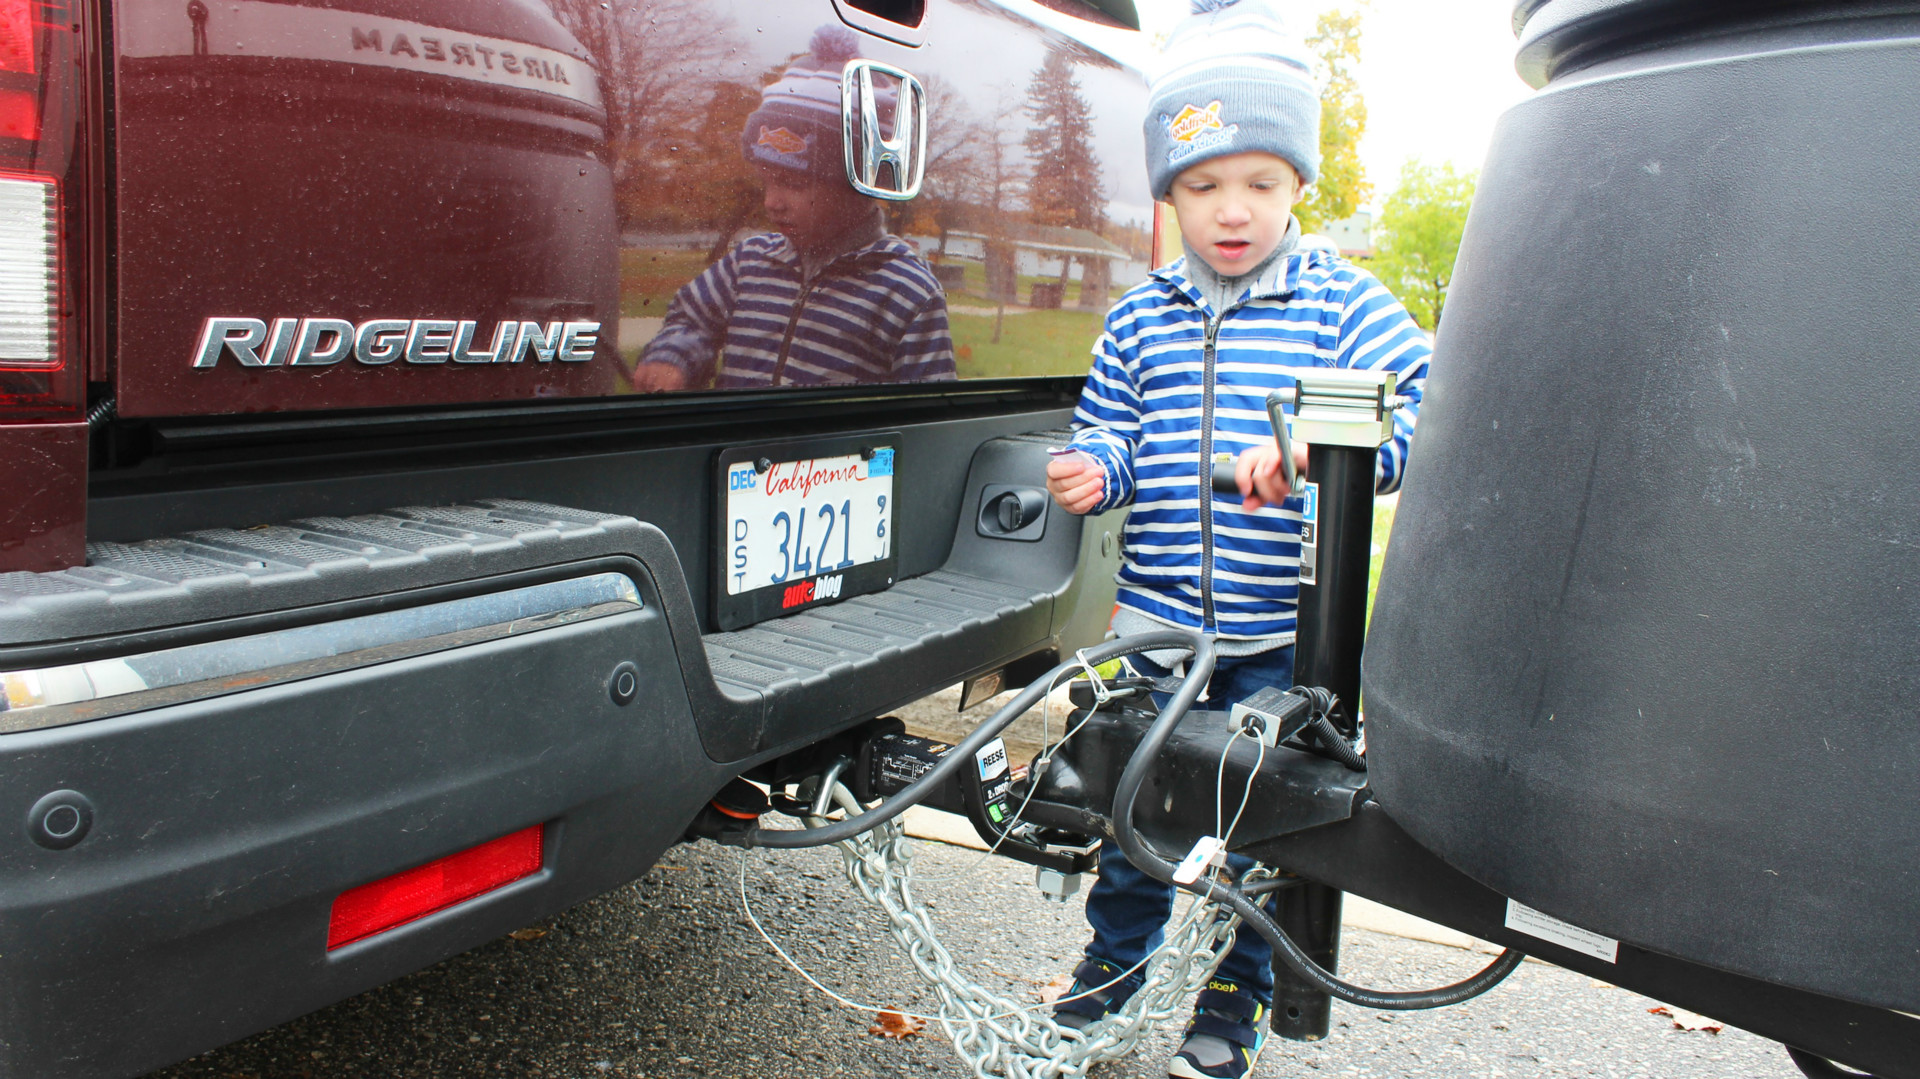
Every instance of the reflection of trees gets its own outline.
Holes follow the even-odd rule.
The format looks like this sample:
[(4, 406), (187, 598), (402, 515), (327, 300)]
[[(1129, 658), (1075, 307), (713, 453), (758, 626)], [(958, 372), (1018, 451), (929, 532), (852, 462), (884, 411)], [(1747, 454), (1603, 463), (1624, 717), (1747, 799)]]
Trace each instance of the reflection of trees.
[[(681, 201), (694, 220), (702, 224), (718, 220), (720, 231), (707, 259), (714, 262), (724, 255), (733, 236), (760, 207), (760, 182), (742, 153), (740, 141), (750, 115), (761, 103), (761, 87), (732, 82), (716, 82), (699, 124), (679, 137), (678, 151), (670, 155), (662, 178), (673, 199)], [(665, 201), (666, 192), (650, 194), (654, 201)], [(635, 207), (637, 218), (647, 207)]]
[[(740, 84), (712, 81), (711, 73), (739, 48), (730, 21), (703, 0), (545, 0), (554, 13), (586, 49), (600, 75), (608, 119), (608, 143), (622, 225), (682, 227), (710, 222), (716, 206), (734, 206), (738, 186), (752, 179), (736, 145), (751, 105), (740, 111)], [(757, 86), (748, 95), (757, 104)]]
[[(938, 75), (922, 80), (928, 96), (928, 166), (921, 196), (916, 201), (915, 224), (939, 234), (940, 251), (948, 252), (951, 232), (968, 232), (983, 238), (983, 257), (987, 296), (1002, 303), (1015, 299), (1015, 264), (1012, 234), (1026, 216), (1024, 202), (1026, 167), (1019, 149), (1025, 101), (1011, 91), (1003, 90), (984, 117), (976, 112), (961, 89)], [(997, 319), (994, 341), (999, 339)]]
[(916, 201), (915, 223), (938, 233), (941, 252), (946, 250), (950, 231), (962, 227), (966, 203), (974, 198), (982, 183), (984, 145), (990, 133), (968, 105), (961, 90), (935, 74), (922, 80), (927, 97), (927, 161), (921, 196)]
[(1076, 52), (1053, 47), (1029, 84), (1026, 113), (1031, 121), (1024, 140), (1031, 159), (1030, 202), (1035, 221), (1044, 224), (1097, 230), (1106, 200), (1105, 185), (1093, 146), (1093, 112), (1075, 76)]
[(1028, 174), (1024, 164), (1014, 151), (1014, 145), (1022, 130), (1018, 119), (1023, 107), (1004, 91), (996, 103), (992, 118), (986, 126), (985, 166), (981, 175), (984, 203), (996, 220), (1005, 220), (1005, 215), (1023, 202), (1028, 193)]
[(997, 98), (991, 120), (985, 126), (984, 166), (981, 173), (981, 188), (986, 218), (980, 230), (988, 238), (983, 252), (987, 291), (997, 302), (992, 341), (997, 344), (1001, 339), (1007, 301), (1017, 301), (1017, 253), (1009, 237), (1009, 227), (1016, 223), (1014, 206), (1028, 194), (1026, 170), (1014, 147), (1021, 130), (1019, 118), (1023, 107), (1005, 91)]
[[(1100, 164), (1092, 145), (1093, 112), (1075, 76), (1076, 52), (1052, 46), (1029, 85), (1026, 113), (1030, 121), (1024, 140), (1032, 162), (1028, 196), (1034, 221), (1042, 224), (1098, 231), (1103, 222), (1106, 194)], [(1059, 283), (1063, 295), (1069, 281), (1073, 258), (1062, 254)]]

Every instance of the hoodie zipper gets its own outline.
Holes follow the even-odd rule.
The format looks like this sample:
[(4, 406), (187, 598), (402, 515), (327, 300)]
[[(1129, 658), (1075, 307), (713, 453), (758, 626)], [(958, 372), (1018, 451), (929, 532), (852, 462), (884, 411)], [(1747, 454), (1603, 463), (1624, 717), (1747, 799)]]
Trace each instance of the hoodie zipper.
[(1242, 304), (1256, 297), (1250, 292), (1206, 321), (1203, 351), (1203, 403), (1198, 470), (1198, 501), (1202, 548), (1202, 559), (1200, 584), (1203, 622), (1202, 629), (1204, 633), (1218, 633), (1213, 591), (1214, 550), (1212, 504), (1212, 481), (1214, 419), (1216, 408), (1216, 373), (1218, 333), (1226, 315)]
[(807, 276), (803, 270), (801, 291), (787, 323), (770, 384), (776, 387), (780, 385), (788, 362), (791, 345), (797, 329), (797, 325), (819, 275)]
[(1211, 484), (1215, 403), (1215, 378), (1217, 337), (1225, 311), (1207, 321), (1203, 349), (1203, 400), (1198, 477), (1199, 515), (1202, 545), (1201, 590), (1203, 633), (1217, 632), (1212, 583), (1214, 558), (1212, 503), (1213, 495)]
[(829, 269), (841, 260), (860, 255), (874, 245), (870, 243), (835, 256), (823, 263), (817, 271), (810, 275), (806, 272), (803, 261), (801, 268), (802, 289), (787, 322), (770, 385), (780, 386), (789, 358), (791, 345), (797, 330), (797, 325), (813, 289), (827, 273)]

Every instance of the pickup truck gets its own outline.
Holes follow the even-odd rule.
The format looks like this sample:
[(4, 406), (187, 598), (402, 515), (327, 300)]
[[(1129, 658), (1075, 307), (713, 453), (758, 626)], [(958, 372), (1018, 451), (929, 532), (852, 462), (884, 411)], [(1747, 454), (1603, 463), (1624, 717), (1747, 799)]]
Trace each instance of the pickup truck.
[[(1111, 292), (1151, 264), (1156, 216), (1143, 191), (1136, 19), (1128, 0), (471, 0), (14, 0), (0, 5), (0, 787), (10, 824), (0, 854), (0, 1076), (131, 1076), (255, 1032), (460, 952), (640, 876), (735, 776), (764, 776), (889, 708), (969, 677), (1043, 668), (1105, 632), (1118, 525), (1053, 512), (1038, 492)], [(785, 328), (779, 370), (751, 378), (752, 281), (714, 309), (708, 285), (746, 264), (792, 268), (806, 286), (763, 320)], [(838, 201), (838, 233), (812, 237), (793, 198)], [(879, 366), (808, 365), (836, 347)], [(912, 342), (887, 319), (912, 306)]]
[[(960, 680), (1021, 684), (1106, 631), (1119, 520), (1061, 515), (1041, 491), (1107, 301), (1159, 254), (1142, 165), (1142, 36), (1123, 0), (0, 0), (0, 802), (0, 1077), (130, 1077), (383, 983), (634, 879), (750, 781), (773, 785), (830, 768), (886, 710)], [(1343, 474), (1363, 496), (1320, 500), (1318, 582), (1302, 590), (1302, 646), (1367, 723), (1363, 768), (1280, 750), (1247, 770), (1265, 833), (1237, 849), (1288, 874), (1277, 1033), (1324, 1037), (1333, 998), (1383, 1007), (1380, 993), (1332, 982), (1342, 891), (1449, 925), (1522, 952), (1782, 1041), (1808, 1076), (1920, 1077), (1920, 934), (1914, 583), (1920, 564), (1910, 253), (1885, 227), (1911, 221), (1918, 134), (1920, 28), (1913, 3), (1517, 0), (1518, 69), (1541, 92), (1502, 118), (1468, 222), (1395, 530), (1365, 637), (1369, 470), (1311, 468), (1324, 487)], [(1088, 809), (1138, 723), (1074, 743), (1094, 763), (1027, 805), (1080, 834), (1131, 835)], [(1207, 821), (1226, 752), (1170, 736), (1141, 761), (1206, 778)]]

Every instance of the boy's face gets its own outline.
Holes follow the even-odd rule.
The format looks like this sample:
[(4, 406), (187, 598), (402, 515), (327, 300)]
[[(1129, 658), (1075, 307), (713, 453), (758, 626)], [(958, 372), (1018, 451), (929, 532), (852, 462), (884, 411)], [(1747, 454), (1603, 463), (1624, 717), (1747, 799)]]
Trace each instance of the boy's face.
[(1303, 185), (1290, 162), (1267, 152), (1250, 151), (1210, 159), (1180, 172), (1172, 184), (1169, 197), (1186, 244), (1222, 276), (1236, 277), (1263, 263), (1285, 237), (1292, 208), (1300, 199)]
[(844, 180), (816, 178), (788, 169), (759, 165), (763, 185), (763, 205), (771, 223), (795, 245), (803, 249), (819, 249), (857, 221), (869, 208), (869, 201), (853, 190)]

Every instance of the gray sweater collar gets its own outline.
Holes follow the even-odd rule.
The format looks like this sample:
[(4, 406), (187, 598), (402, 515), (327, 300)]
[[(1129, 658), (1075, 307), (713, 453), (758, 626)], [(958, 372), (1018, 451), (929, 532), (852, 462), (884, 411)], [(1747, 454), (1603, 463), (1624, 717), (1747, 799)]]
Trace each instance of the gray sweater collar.
[(884, 221), (878, 205), (871, 207), (871, 211), (856, 218), (845, 231), (816, 251), (809, 251), (795, 248), (802, 266), (803, 278), (810, 280), (819, 274), (829, 263), (846, 254), (874, 244), (885, 236)]
[(1286, 257), (1298, 249), (1301, 231), (1298, 219), (1290, 215), (1287, 230), (1273, 252), (1261, 263), (1244, 274), (1231, 277), (1222, 277), (1182, 238), (1186, 256), (1184, 273), (1215, 313), (1223, 313), (1249, 293), (1257, 296), (1282, 290), (1286, 273)]

